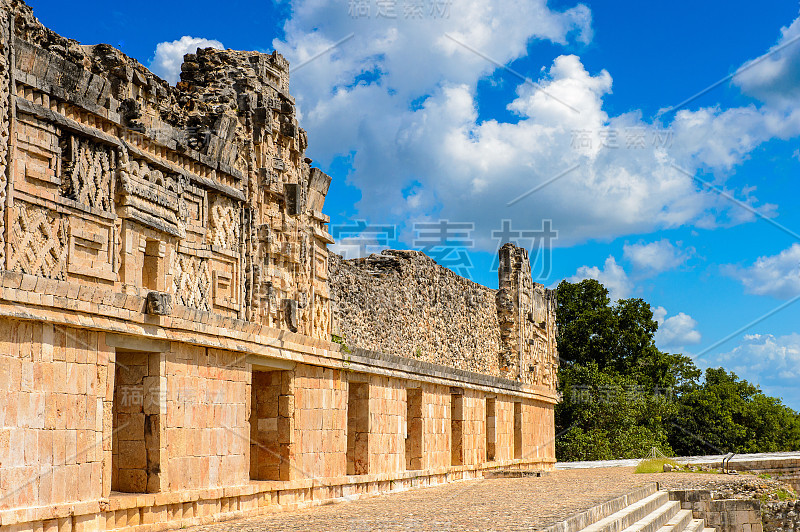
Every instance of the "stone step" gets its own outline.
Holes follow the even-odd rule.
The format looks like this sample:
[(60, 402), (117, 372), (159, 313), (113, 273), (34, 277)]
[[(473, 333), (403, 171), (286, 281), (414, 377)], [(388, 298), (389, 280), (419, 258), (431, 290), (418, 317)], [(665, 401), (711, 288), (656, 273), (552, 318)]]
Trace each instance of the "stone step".
[[(658, 491), (582, 529), (582, 532), (620, 532), (632, 525), (663, 506), (669, 503), (669, 497), (667, 491)], [(676, 501), (677, 508), (680, 508)]]
[(683, 532), (703, 532), (705, 525), (704, 519), (692, 519)]
[(714, 528), (705, 528), (704, 527), (703, 532), (716, 532), (716, 529)]
[(673, 518), (680, 511), (680, 503), (677, 501), (668, 501), (660, 506), (656, 509), (623, 530), (623, 532), (656, 532)]
[(554, 524), (539, 532), (577, 532), (619, 511), (623, 510), (632, 505), (659, 491), (657, 483), (648, 483), (624, 495), (620, 496), (614, 498), (592, 507), (565, 520)]
[(687, 527), (692, 520), (692, 511), (687, 509), (683, 510), (680, 510), (663, 526), (657, 532), (684, 532)]

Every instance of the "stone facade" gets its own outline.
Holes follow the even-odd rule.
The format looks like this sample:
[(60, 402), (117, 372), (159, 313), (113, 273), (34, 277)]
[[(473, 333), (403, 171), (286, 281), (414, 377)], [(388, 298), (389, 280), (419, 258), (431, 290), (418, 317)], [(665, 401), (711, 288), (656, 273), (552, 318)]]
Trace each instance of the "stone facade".
[[(398, 252), (352, 264), (328, 256), (327, 218), (322, 211), (330, 179), (306, 158), (307, 134), (298, 126), (288, 86), (288, 64), (280, 55), (206, 49), (185, 56), (180, 83), (173, 87), (109, 45), (85, 46), (51, 32), (18, 0), (0, 0), (0, 391), (0, 528), (4, 530), (161, 530), (482, 476), (484, 471), (500, 468), (550, 469), (554, 463), (555, 335), (552, 293), (531, 282), (524, 251), (509, 246), (501, 251), (500, 291), (493, 291), (462, 279), (419, 254)], [(369, 278), (363, 266), (385, 268)]]
[(279, 55), (205, 49), (186, 56), (180, 84), (173, 88), (130, 58), (105, 45), (81, 46), (42, 27), (24, 4), (13, 3), (16, 36), (3, 50), (13, 49), (15, 106), (10, 110), (15, 130), (10, 149), (12, 161), (7, 206), (10, 210), (6, 270), (107, 288), (117, 292), (145, 297), (152, 291), (168, 293), (182, 306), (327, 339), (330, 335), (326, 245), (333, 240), (324, 228), (328, 218), (320, 212), (331, 180), (305, 159), (306, 133), (296, 125), (294, 101), (288, 94), (288, 63)]

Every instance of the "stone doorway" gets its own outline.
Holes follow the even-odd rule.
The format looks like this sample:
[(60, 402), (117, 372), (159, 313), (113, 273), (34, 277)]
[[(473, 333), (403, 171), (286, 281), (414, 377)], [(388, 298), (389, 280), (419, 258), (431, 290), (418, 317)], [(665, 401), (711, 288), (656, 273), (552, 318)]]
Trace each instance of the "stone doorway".
[(410, 388), (406, 389), (407, 397), (406, 432), (405, 446), (406, 470), (418, 470), (422, 469), (423, 448), (423, 421), (422, 390), (418, 388)]
[(464, 421), (463, 410), (463, 393), (460, 391), (451, 392), (451, 465), (463, 465), (463, 425)]
[(496, 454), (496, 398), (486, 398), (486, 460), (490, 462), (495, 460)]
[(160, 490), (160, 387), (160, 353), (137, 352), (117, 350), (116, 361), (112, 413), (113, 421), (111, 490), (129, 493), (154, 493)]
[(347, 475), (360, 475), (369, 473), (369, 383), (351, 381), (349, 384), (347, 416)]
[(289, 393), (291, 386), (292, 372), (279, 370), (263, 371), (254, 369), (252, 373), (250, 427), (250, 480), (290, 480), (290, 468), (291, 420), (294, 396)]
[(523, 457), (522, 442), (522, 402), (514, 402), (514, 459), (520, 459)]

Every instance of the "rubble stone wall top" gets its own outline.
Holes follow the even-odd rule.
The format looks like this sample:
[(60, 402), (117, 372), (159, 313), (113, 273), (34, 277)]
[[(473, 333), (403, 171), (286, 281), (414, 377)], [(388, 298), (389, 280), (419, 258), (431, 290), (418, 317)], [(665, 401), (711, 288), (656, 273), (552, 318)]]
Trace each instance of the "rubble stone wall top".
[(336, 325), (348, 346), (388, 353), (492, 375), (499, 375), (498, 356), (500, 336), (495, 301), (495, 291), (470, 281), (443, 267), (421, 252), (387, 250), (383, 254), (361, 259), (345, 260), (331, 253), (330, 272), (332, 295), (335, 300)]
[(551, 391), (555, 390), (557, 367), (555, 312), (555, 293), (532, 281), (528, 256), (525, 250), (509, 244), (500, 249), (499, 290), (490, 289), (466, 279), (443, 267), (422, 252), (389, 250), (360, 259), (345, 260), (332, 253), (330, 257), (330, 284), (334, 318), (333, 331), (349, 349), (357, 348), (396, 355), (541, 386)]

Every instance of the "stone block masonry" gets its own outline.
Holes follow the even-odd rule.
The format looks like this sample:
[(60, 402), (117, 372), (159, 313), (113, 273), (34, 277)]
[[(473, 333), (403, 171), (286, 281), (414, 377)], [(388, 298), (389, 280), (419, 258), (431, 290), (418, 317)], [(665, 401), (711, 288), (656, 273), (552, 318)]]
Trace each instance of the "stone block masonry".
[(322, 211), (330, 179), (305, 156), (307, 137), (296, 121), (294, 101), (288, 92), (289, 65), (279, 54), (201, 49), (185, 56), (180, 83), (173, 87), (109, 45), (82, 45), (44, 28), (20, 0), (0, 0), (0, 485), (0, 531), (162, 530), (471, 478), (497, 468), (553, 468), (556, 348), (553, 293), (532, 282), (526, 252), (508, 245), (502, 249), (499, 291), (470, 283), (418, 253), (395, 251), (353, 262), (328, 256), (328, 218)]

